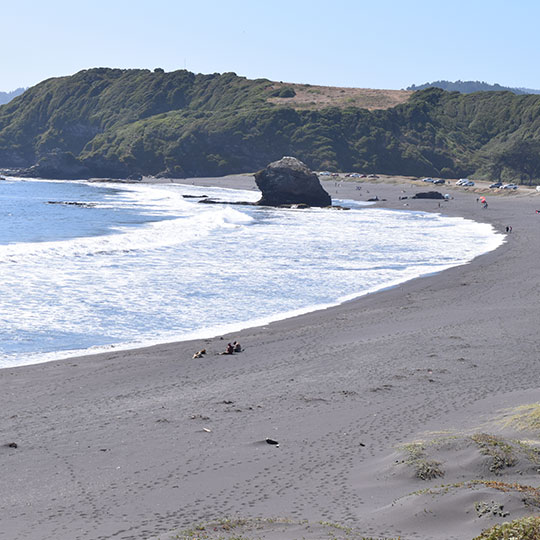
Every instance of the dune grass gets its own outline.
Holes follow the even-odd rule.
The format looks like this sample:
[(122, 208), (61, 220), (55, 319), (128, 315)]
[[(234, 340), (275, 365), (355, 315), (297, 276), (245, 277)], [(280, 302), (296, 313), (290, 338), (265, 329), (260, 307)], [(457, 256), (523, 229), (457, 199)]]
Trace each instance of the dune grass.
[(529, 431), (540, 432), (540, 403), (537, 402), (520, 406), (513, 409), (514, 414), (505, 419), (504, 425), (508, 427), (513, 427), (521, 431)]
[(407, 465), (413, 468), (416, 478), (423, 480), (430, 480), (444, 476), (444, 470), (442, 469), (442, 465), (439, 461), (428, 459), (426, 452), (426, 448), (424, 444), (420, 442), (416, 442), (407, 444), (402, 447), (407, 456), (403, 462)]
[(478, 536), (472, 540), (538, 540), (540, 537), (540, 517), (536, 516), (532, 516), (496, 525), (484, 531)]
[(295, 520), (287, 518), (224, 518), (217, 520), (195, 525), (190, 528), (157, 537), (157, 540), (258, 540), (265, 537), (268, 532), (276, 539), (278, 534), (284, 538), (288, 538), (287, 528), (291, 527), (295, 535), (300, 535), (299, 538), (310, 540), (398, 540), (401, 538), (381, 538), (367, 537), (350, 527), (337, 523), (328, 521), (310, 522), (306, 520)]

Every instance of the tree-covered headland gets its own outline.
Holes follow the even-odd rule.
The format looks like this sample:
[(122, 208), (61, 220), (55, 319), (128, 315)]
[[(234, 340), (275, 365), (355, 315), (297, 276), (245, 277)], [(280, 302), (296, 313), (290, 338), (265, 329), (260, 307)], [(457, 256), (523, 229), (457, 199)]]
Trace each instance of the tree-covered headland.
[(265, 79), (249, 80), (231, 73), (203, 75), (183, 70), (167, 73), (162, 70), (129, 70), (99, 68), (82, 71), (72, 76), (48, 79), (33, 87), (0, 108), (0, 167), (25, 168), (33, 166), (35, 175), (63, 178), (88, 177), (125, 177), (135, 174), (180, 177), (218, 175), (254, 171), (285, 155), (294, 155), (316, 171), (321, 169), (453, 178), (468, 175), (478, 178), (510, 180), (525, 183), (540, 183), (540, 95), (518, 95), (508, 92), (483, 92), (464, 94), (432, 88), (405, 95), (404, 102), (391, 108), (372, 110), (348, 103), (301, 106), (295, 101), (298, 88), (310, 86), (276, 83)]

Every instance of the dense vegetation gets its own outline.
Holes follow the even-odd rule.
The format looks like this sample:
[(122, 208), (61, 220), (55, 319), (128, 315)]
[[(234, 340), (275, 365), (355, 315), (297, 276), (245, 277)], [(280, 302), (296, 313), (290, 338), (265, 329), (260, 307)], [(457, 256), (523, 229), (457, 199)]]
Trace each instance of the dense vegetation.
[(53, 177), (109, 176), (123, 177), (135, 174), (161, 174), (175, 177), (224, 174), (256, 170), (285, 155), (294, 155), (315, 169), (454, 177), (466, 175), (536, 183), (540, 176), (540, 96), (495, 92), (464, 95), (433, 88), (414, 93), (407, 102), (389, 109), (370, 111), (358, 108), (328, 108), (321, 110), (296, 110), (285, 103), (276, 104), (268, 101), (282, 87), (265, 79), (249, 80), (231, 73), (206, 75), (194, 74), (184, 70), (168, 73), (161, 70), (127, 70), (99, 68), (80, 72), (72, 76), (46, 80), (0, 108), (0, 167), (28, 167), (38, 163), (30, 174)]
[(503, 87), (497, 83), (491, 84), (479, 81), (463, 81), (459, 80), (454, 82), (444, 80), (440, 80), (429, 83), (425, 83), (420, 85), (412, 85), (406, 90), (416, 91), (434, 87), (449, 91), (457, 91), (461, 93), (467, 93), (491, 91), (509, 91), (516, 94), (540, 94), (540, 90), (536, 90), (524, 88)]

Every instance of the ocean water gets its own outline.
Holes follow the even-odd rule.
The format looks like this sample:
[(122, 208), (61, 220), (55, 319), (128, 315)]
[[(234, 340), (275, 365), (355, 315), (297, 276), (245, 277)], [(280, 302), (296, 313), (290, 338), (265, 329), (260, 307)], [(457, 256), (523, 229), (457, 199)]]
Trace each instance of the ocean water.
[(487, 224), (426, 213), (375, 209), (366, 204), (349, 201), (334, 201), (353, 208), (347, 212), (323, 209), (291, 210), (244, 206), (198, 204), (197, 200), (182, 195), (205, 195), (231, 201), (255, 201), (260, 197), (258, 192), (166, 184), (159, 185), (9, 180), (0, 182), (0, 368), (28, 364), (114, 347), (123, 348), (194, 337), (210, 336), (325, 307), (417, 277), (464, 263), (500, 245), (504, 239)]

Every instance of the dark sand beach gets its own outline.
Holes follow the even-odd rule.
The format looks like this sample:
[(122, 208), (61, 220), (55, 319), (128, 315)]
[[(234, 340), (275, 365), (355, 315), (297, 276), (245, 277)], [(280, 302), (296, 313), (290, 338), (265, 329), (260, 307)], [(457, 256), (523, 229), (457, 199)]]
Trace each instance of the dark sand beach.
[[(470, 539), (493, 524), (540, 512), (540, 500), (532, 490), (500, 489), (502, 485), (539, 486), (538, 433), (510, 423), (513, 407), (540, 402), (540, 268), (540, 194), (523, 188), (511, 193), (488, 194), (489, 209), (481, 209), (477, 189), (441, 188), (455, 198), (445, 201), (399, 199), (430, 188), (404, 179), (384, 178), (373, 183), (325, 182), (332, 197), (365, 199), (377, 195), (381, 207), (432, 211), (491, 223), (501, 233), (510, 224), (513, 229), (503, 246), (466, 264), (325, 310), (216, 338), (101, 354), (0, 371), (0, 479), (0, 539), (29, 540), (216, 538), (335, 538)], [(198, 184), (253, 188), (252, 176), (192, 180)], [(246, 350), (231, 356), (218, 355), (235, 338)], [(250, 520), (210, 526), (195, 531), (195, 525), (226, 518)], [(203, 359), (191, 359), (194, 352), (203, 348), (209, 352)], [(279, 446), (266, 444), (266, 437), (279, 441)]]

